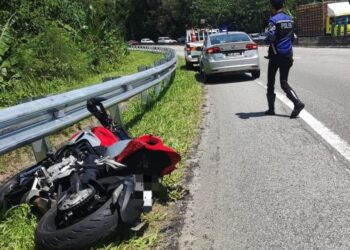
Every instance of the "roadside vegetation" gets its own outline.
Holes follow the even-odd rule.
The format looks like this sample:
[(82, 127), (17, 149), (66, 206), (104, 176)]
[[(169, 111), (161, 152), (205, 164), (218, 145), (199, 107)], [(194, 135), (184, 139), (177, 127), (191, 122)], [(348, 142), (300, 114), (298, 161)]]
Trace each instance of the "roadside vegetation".
[[(150, 91), (151, 100), (148, 106), (144, 106), (141, 102), (140, 98), (135, 98), (129, 102), (123, 116), (123, 120), (126, 127), (133, 137), (145, 134), (152, 134), (161, 137), (166, 144), (176, 149), (181, 155), (183, 160), (177, 165), (178, 169), (168, 176), (163, 179), (163, 189), (155, 194), (156, 203), (153, 208), (152, 212), (144, 216), (143, 220), (147, 222), (147, 227), (142, 233), (133, 233), (129, 231), (122, 231), (116, 240), (107, 245), (97, 247), (96, 249), (111, 249), (115, 250), (120, 249), (145, 249), (155, 247), (163, 242), (161, 231), (167, 226), (167, 222), (171, 219), (171, 214), (169, 211), (169, 202), (181, 199), (185, 193), (181, 185), (181, 181), (183, 177), (185, 169), (185, 161), (187, 153), (198, 133), (198, 125), (200, 120), (202, 97), (202, 88), (196, 80), (195, 76), (195, 72), (185, 70), (184, 61), (185, 60), (181, 59), (173, 82), (158, 98)], [(7, 211), (0, 212), (0, 249), (34, 249), (34, 231), (38, 218), (31, 215), (29, 205), (22, 205)], [(69, 133), (64, 132), (66, 141), (74, 129), (69, 129)], [(81, 129), (85, 125), (79, 125), (76, 129)]]
[(50, 93), (55, 93), (66, 90), (67, 86), (74, 86), (78, 82), (82, 82), (88, 77), (115, 70), (116, 66), (124, 60), (128, 52), (123, 36), (115, 18), (117, 10), (113, 1), (102, 1), (92, 0), (88, 1), (50, 0), (34, 1), (20, 0), (0, 1), (0, 107), (13, 105), (19, 99), (43, 95)]
[[(119, 23), (123, 23), (126, 38), (139, 40), (143, 38), (148, 37), (156, 41), (158, 37), (166, 35), (176, 39), (186, 35), (185, 30), (194, 27), (210, 27), (217, 28), (225, 26), (230, 30), (237, 30), (244, 31), (248, 33), (263, 32), (267, 26), (268, 19), (272, 13), (269, 0), (192, 0), (166, 0), (154, 1), (148, 0), (144, 1), (134, 0), (115, 0), (123, 11), (117, 18)], [(323, 2), (320, 0), (287, 0), (285, 10), (294, 17), (297, 5), (318, 2)]]

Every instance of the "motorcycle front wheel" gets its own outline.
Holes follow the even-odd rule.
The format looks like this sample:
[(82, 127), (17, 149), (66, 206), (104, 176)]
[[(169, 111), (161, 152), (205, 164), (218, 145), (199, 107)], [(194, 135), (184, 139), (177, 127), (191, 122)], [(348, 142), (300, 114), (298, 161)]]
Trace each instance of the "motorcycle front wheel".
[(114, 207), (111, 198), (108, 201), (95, 211), (76, 223), (63, 228), (58, 228), (56, 225), (55, 220), (57, 213), (57, 206), (52, 207), (41, 219), (37, 226), (35, 234), (35, 240), (37, 249), (55, 250), (62, 249), (68, 250), (71, 249), (86, 249), (96, 244), (103, 242), (115, 233), (118, 225), (118, 221), (119, 217), (118, 212)]

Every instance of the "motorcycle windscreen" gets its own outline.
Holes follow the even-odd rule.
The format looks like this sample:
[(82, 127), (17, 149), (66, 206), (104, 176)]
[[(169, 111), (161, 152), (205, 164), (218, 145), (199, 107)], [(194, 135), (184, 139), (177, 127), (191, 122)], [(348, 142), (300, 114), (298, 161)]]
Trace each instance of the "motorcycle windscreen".
[(162, 140), (160, 138), (150, 135), (145, 135), (138, 138), (133, 139), (123, 151), (117, 158), (117, 161), (127, 165), (127, 169), (123, 171), (129, 172), (130, 170), (130, 174), (154, 174), (158, 175), (163, 176), (172, 172), (176, 168), (175, 165), (181, 160), (181, 156), (173, 149), (163, 144)]

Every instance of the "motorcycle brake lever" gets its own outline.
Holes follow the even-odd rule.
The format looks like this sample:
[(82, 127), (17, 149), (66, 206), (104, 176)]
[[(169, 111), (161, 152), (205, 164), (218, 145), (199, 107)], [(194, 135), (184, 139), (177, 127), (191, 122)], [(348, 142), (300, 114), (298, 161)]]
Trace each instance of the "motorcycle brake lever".
[(106, 162), (104, 161), (109, 157), (101, 157), (103, 158), (96, 159), (95, 158), (94, 163), (98, 165), (102, 165)]
[(109, 158), (109, 156), (106, 157), (94, 160), (97, 165), (101, 165), (106, 164), (109, 166), (110, 166), (115, 169), (119, 168), (123, 168), (127, 167), (127, 166), (114, 160)]
[(105, 163), (109, 166), (117, 170), (118, 169), (122, 168), (126, 168), (126, 165), (122, 164), (111, 159), (107, 159)]

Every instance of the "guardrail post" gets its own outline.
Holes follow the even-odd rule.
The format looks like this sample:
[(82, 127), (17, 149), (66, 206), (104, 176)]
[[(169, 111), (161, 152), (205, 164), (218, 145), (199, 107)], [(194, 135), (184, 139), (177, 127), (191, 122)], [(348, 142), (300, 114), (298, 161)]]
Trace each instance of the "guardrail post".
[(165, 86), (168, 86), (170, 83), (171, 76), (167, 76), (164, 80), (165, 84)]
[[(162, 83), (161, 82), (159, 83), (155, 86), (155, 92), (157, 97), (158, 97), (161, 91), (161, 85)], [(157, 74), (156, 79), (159, 79), (160, 78), (160, 74)]]
[(149, 94), (147, 89), (146, 91), (144, 91), (141, 93), (141, 97), (142, 105), (147, 106), (149, 105)]
[[(141, 95), (141, 102), (143, 106), (148, 106), (149, 104), (149, 95), (148, 90), (146, 90), (142, 92)], [(139, 72), (147, 70), (149, 68), (146, 66), (139, 66), (138, 69)]]
[(41, 138), (41, 139), (32, 143), (31, 145), (36, 161), (38, 162), (44, 159), (47, 155), (49, 151), (52, 151), (52, 147), (51, 146), (48, 138), (46, 136), (45, 138)]
[(118, 123), (121, 127), (124, 127), (123, 121), (122, 120), (121, 111), (119, 107), (119, 104), (117, 104), (109, 108), (110, 115), (112, 119)]

